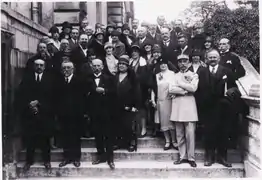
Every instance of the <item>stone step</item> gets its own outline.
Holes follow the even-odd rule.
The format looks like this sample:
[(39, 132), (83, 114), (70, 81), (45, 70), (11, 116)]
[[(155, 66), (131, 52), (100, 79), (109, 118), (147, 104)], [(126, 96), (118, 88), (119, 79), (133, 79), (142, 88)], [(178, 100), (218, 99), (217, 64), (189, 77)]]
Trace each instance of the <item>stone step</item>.
[[(171, 149), (167, 151), (165, 151), (161, 148), (140, 148), (135, 152), (128, 152), (127, 150), (123, 149), (118, 150), (114, 151), (114, 157), (115, 161), (137, 161), (142, 160), (146, 161), (150, 160), (163, 161), (173, 161), (178, 159), (179, 157), (178, 151), (174, 149)], [(81, 161), (88, 161), (90, 162), (95, 158), (96, 154), (96, 149), (94, 148), (82, 148), (81, 151)], [(234, 163), (238, 163), (242, 162), (240, 152), (235, 150), (229, 150), (228, 153), (228, 159), (229, 161)], [(62, 161), (63, 159), (63, 150), (61, 149), (56, 149), (51, 151), (51, 161), (54, 162)], [(197, 161), (202, 160), (203, 162), (204, 158), (204, 150), (202, 149), (196, 149), (195, 155)], [(37, 149), (35, 153), (35, 158), (36, 162), (40, 161), (41, 159), (41, 152)], [(19, 161), (25, 161), (25, 157), (26, 155), (25, 151), (21, 151), (19, 154)]]
[[(143, 138), (138, 138), (138, 148), (148, 148), (153, 147), (153, 148), (157, 147), (159, 148), (164, 146), (165, 142), (166, 141), (162, 138), (145, 137)], [(82, 147), (86, 148), (89, 147), (95, 147), (95, 142), (94, 138), (82, 138), (82, 144), (81, 142)]]
[(59, 162), (51, 162), (52, 167), (51, 171), (46, 171), (42, 164), (38, 163), (34, 164), (27, 173), (23, 172), (22, 168), (24, 164), (22, 163), (18, 163), (17, 173), (19, 178), (26, 177), (81, 177), (104, 178), (172, 178), (170, 177), (176, 178), (181, 177), (185, 178), (200, 177), (204, 178), (213, 177), (219, 178), (224, 177), (240, 178), (244, 176), (244, 168), (242, 163), (233, 164), (233, 168), (227, 168), (219, 164), (214, 164), (210, 167), (205, 167), (202, 162), (197, 162), (198, 168), (192, 168), (189, 164), (173, 165), (172, 161), (165, 162), (149, 161), (127, 161), (123, 162), (115, 162), (116, 168), (115, 170), (110, 170), (107, 164), (105, 163), (97, 165), (93, 165), (89, 162), (82, 162), (81, 166), (78, 169), (71, 164), (65, 167), (61, 168), (58, 167)]

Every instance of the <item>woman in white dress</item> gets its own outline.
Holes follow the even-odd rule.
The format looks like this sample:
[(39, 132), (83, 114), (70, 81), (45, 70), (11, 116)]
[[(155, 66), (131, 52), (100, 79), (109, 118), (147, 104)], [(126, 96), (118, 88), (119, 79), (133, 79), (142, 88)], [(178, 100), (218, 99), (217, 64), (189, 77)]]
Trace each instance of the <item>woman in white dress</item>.
[(174, 79), (175, 74), (174, 72), (169, 70), (167, 61), (160, 58), (158, 62), (160, 66), (160, 72), (156, 74), (155, 78), (156, 78), (155, 82), (157, 87), (155, 91), (152, 91), (152, 94), (151, 99), (152, 103), (156, 108), (156, 114), (155, 119), (156, 123), (160, 123), (160, 128), (161, 130), (164, 134), (165, 139), (165, 143), (164, 150), (168, 150), (172, 147), (176, 148), (175, 126), (174, 125), (170, 120), (171, 111), (172, 107), (172, 100), (170, 95), (169, 94), (169, 87), (172, 82)]
[(194, 93), (197, 89), (198, 85), (198, 75), (193, 72), (188, 70), (190, 64), (189, 61), (189, 57), (186, 55), (178, 55), (178, 66), (180, 71), (174, 75), (173, 83), (170, 87), (170, 94), (174, 94), (174, 98), (172, 100), (172, 108), (170, 120), (174, 122), (176, 130), (176, 134), (180, 159), (173, 164), (179, 164), (187, 162), (193, 167), (197, 166), (195, 162), (195, 129), (196, 123), (198, 119), (197, 109), (195, 100)]

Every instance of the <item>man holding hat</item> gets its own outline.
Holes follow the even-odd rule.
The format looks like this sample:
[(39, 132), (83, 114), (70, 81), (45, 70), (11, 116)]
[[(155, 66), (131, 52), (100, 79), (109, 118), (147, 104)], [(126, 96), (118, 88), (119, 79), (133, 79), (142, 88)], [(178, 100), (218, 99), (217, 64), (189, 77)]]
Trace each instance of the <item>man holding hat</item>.
[(196, 167), (195, 158), (195, 131), (196, 123), (198, 119), (197, 109), (195, 100), (194, 93), (197, 89), (198, 85), (198, 75), (193, 72), (188, 70), (190, 64), (188, 55), (182, 54), (178, 56), (178, 65), (180, 72), (176, 73), (172, 84), (169, 91), (174, 96), (172, 100), (172, 109), (171, 113), (170, 120), (174, 122), (176, 129), (176, 134), (178, 146), (179, 153), (180, 157), (179, 160), (174, 162), (174, 164), (179, 164), (188, 162), (192, 167)]
[(114, 48), (113, 50), (113, 54), (118, 58), (122, 55), (124, 55), (126, 53), (125, 46), (119, 39), (119, 38), (121, 34), (121, 33), (116, 30), (114, 30), (111, 35), (112, 39), (112, 44)]
[(34, 59), (34, 71), (28, 73), (23, 77), (22, 81), (19, 86), (18, 99), (19, 106), (22, 118), (22, 126), (24, 134), (26, 146), (26, 163), (24, 167), (24, 171), (29, 171), (30, 167), (34, 162), (34, 153), (36, 148), (40, 147), (45, 168), (50, 169), (51, 168), (50, 159), (50, 139), (52, 135), (53, 131), (53, 127), (54, 111), (55, 106), (53, 101), (54, 97), (54, 84), (55, 86), (54, 78), (49, 73), (45, 71), (45, 61), (41, 59)]

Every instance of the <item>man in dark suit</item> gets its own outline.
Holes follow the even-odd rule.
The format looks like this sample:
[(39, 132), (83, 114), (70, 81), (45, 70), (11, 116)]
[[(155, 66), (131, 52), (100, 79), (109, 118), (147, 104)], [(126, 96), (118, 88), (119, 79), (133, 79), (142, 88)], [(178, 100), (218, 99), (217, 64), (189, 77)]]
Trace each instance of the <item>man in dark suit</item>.
[(137, 37), (138, 35), (139, 20), (138, 19), (134, 19), (132, 22), (132, 28), (130, 34), (132, 36)]
[(177, 45), (177, 49), (176, 47), (175, 51), (177, 55), (177, 56), (183, 54), (185, 54), (189, 56), (190, 55), (192, 51), (190, 46), (188, 44), (188, 40), (186, 36), (184, 35), (182, 35), (178, 37)]
[(114, 101), (114, 97), (115, 89), (114, 80), (110, 77), (102, 73), (103, 68), (103, 64), (102, 60), (98, 59), (94, 59), (92, 62), (92, 66), (94, 74), (89, 76), (87, 79), (86, 86), (89, 93), (87, 101), (88, 105), (87, 109), (90, 115), (92, 123), (93, 128), (92, 129), (95, 135), (95, 139), (97, 151), (97, 159), (92, 163), (93, 165), (105, 162), (107, 161), (108, 164), (111, 169), (115, 169), (113, 158), (113, 128), (112, 115), (113, 109), (110, 103)]
[(53, 98), (54, 84), (52, 76), (45, 71), (45, 61), (41, 59), (36, 59), (34, 62), (34, 72), (26, 73), (19, 87), (19, 92), (18, 96), (19, 100), (19, 106), (21, 109), (23, 133), (25, 137), (26, 145), (26, 163), (24, 167), (24, 171), (29, 171), (30, 167), (34, 162), (34, 153), (37, 146), (39, 146), (42, 151), (42, 156), (46, 170), (51, 168), (50, 159), (50, 138), (52, 134), (53, 128), (52, 129), (54, 112), (53, 109)]
[(79, 30), (75, 28), (73, 28), (70, 35), (71, 37), (72, 38), (68, 39), (69, 43), (69, 46), (71, 50), (75, 49), (78, 45)]
[(80, 24), (79, 31), (79, 33), (80, 35), (85, 33), (86, 32), (86, 28), (89, 24), (89, 22), (87, 18), (84, 18)]
[(198, 92), (201, 97), (201, 103), (200, 110), (203, 117), (204, 133), (205, 159), (204, 166), (210, 166), (214, 163), (215, 155), (215, 150), (217, 150), (217, 162), (227, 167), (232, 167), (231, 163), (227, 162), (227, 154), (229, 133), (231, 128), (232, 103), (230, 101), (231, 97), (235, 94), (230, 90), (233, 88), (237, 88), (233, 74), (231, 70), (220, 65), (219, 66), (220, 54), (215, 50), (211, 50), (213, 51), (208, 52), (207, 57), (208, 61), (207, 62), (209, 66), (207, 68), (203, 68), (199, 75), (199, 81)]
[(157, 25), (158, 23), (156, 31), (158, 34), (161, 34), (161, 32), (166, 21), (164, 16), (158, 16), (157, 19)]
[(233, 73), (236, 80), (244, 76), (245, 76), (245, 70), (241, 64), (240, 61), (239, 57), (231, 52), (230, 49), (230, 43), (229, 39), (224, 38), (222, 39), (221, 39), (219, 43), (219, 47), (220, 51), (221, 59), (219, 63), (224, 66), (232, 70)]
[(162, 50), (162, 56), (164, 57), (175, 66), (177, 67), (177, 55), (175, 51), (176, 47), (176, 45), (170, 38), (170, 33), (169, 29), (165, 28), (163, 28), (161, 32), (162, 41), (160, 45)]
[(59, 167), (63, 167), (72, 162), (75, 167), (80, 167), (81, 147), (81, 135), (82, 119), (84, 116), (84, 107), (83, 109), (84, 101), (84, 94), (82, 86), (83, 85), (79, 77), (74, 74), (74, 64), (70, 61), (64, 61), (61, 65), (62, 72), (63, 76), (60, 77), (57, 83), (57, 97), (56, 102), (58, 118), (61, 126), (63, 147), (63, 154), (64, 160), (59, 165)]
[(79, 45), (73, 50), (71, 54), (71, 58), (70, 58), (72, 62), (73, 62), (75, 67), (75, 71), (76, 75), (81, 75), (81, 70), (84, 63), (87, 62), (88, 58), (88, 38), (87, 34), (81, 34), (79, 38)]
[(161, 42), (161, 35), (157, 33), (156, 32), (157, 25), (153, 24), (149, 25), (149, 30), (147, 34), (147, 37), (152, 40), (154, 44), (160, 44)]

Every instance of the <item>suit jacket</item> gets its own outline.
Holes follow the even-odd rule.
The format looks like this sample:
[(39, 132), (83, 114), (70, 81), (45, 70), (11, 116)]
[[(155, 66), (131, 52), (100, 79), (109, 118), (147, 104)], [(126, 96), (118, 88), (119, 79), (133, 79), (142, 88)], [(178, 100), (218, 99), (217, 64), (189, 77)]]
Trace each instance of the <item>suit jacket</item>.
[[(183, 53), (183, 54), (190, 55), (191, 55), (192, 51), (191, 47), (189, 46), (187, 46), (187, 47)], [(178, 46), (175, 50), (176, 56), (180, 56), (178, 55), (182, 54), (182, 49), (179, 47)]]
[(75, 49), (78, 45), (78, 40), (75, 44), (71, 38), (67, 41), (69, 41), (69, 46), (71, 50)]
[(115, 44), (115, 46), (113, 52), (114, 55), (118, 58), (126, 53), (125, 46), (120, 40)]
[(163, 42), (163, 40), (160, 45), (162, 50), (162, 57), (167, 59), (169, 61), (174, 65), (177, 67), (177, 53), (175, 52), (176, 46), (175, 41), (174, 43), (171, 39), (170, 42), (168, 46), (165, 46)]
[(192, 50), (197, 49), (201, 51), (204, 49), (204, 44), (206, 36), (206, 34), (204, 33), (200, 33), (202, 34), (198, 34), (193, 37), (192, 37), (190, 41), (188, 41), (188, 43)]
[[(39, 133), (49, 135), (52, 133), (53, 127), (53, 119), (55, 111), (54, 110), (54, 101), (55, 84), (53, 76), (49, 73), (44, 71), (40, 82), (36, 82), (35, 72), (30, 72), (25, 75), (22, 80), (19, 86), (18, 93), (16, 98), (18, 98), (18, 106), (20, 110), (22, 117), (22, 126), (24, 127), (25, 133)], [(38, 108), (39, 112), (35, 116), (32, 112), (29, 107), (29, 103), (34, 100), (38, 100), (39, 102)]]
[[(113, 77), (109, 76), (105, 75), (107, 74), (102, 73), (99, 78), (100, 80), (98, 85), (97, 86), (95, 81), (96, 77), (93, 74), (87, 77), (85, 81), (85, 88), (87, 93), (88, 91), (88, 95), (86, 100), (87, 110), (91, 116), (91, 118), (94, 122), (95, 123), (101, 124), (101, 128), (107, 124), (111, 120), (110, 116), (111, 116), (112, 109), (113, 107), (111, 103), (115, 101), (116, 86)], [(102, 94), (95, 91), (97, 87), (101, 87), (105, 89), (105, 93)]]
[(156, 33), (154, 37), (149, 33), (147, 33), (147, 37), (152, 40), (153, 44), (160, 44), (162, 39), (160, 34)]
[(244, 76), (245, 76), (245, 70), (241, 64), (240, 61), (239, 57), (235, 55), (232, 52), (228, 51), (230, 52), (222, 53), (221, 54), (221, 58), (219, 64), (221, 64), (221, 65), (226, 67), (232, 70), (234, 77), (236, 80)]
[(211, 72), (210, 73), (209, 67), (205, 68), (202, 69), (199, 74), (199, 83), (197, 92), (196, 92), (198, 97), (201, 102), (201, 107), (208, 111), (208, 109), (213, 107), (216, 106), (218, 101), (222, 98), (224, 98), (225, 90), (225, 82), (227, 85), (227, 90), (234, 87), (237, 87), (234, 77), (231, 71), (227, 68), (220, 65), (219, 64), (217, 71), (214, 76)]
[(65, 77), (61, 75), (59, 79), (57, 81), (56, 100), (57, 114), (60, 122), (64, 131), (70, 131), (72, 132), (81, 134), (83, 130), (84, 105), (84, 97), (85, 99), (82, 79), (78, 77), (75, 75), (73, 75), (70, 82), (68, 84), (65, 80)]
[(138, 34), (138, 33), (135, 34), (133, 30), (130, 30), (130, 35), (136, 38), (137, 38)]
[(88, 52), (87, 50), (87, 55), (86, 57), (83, 51), (79, 45), (71, 52), (71, 59), (70, 57), (71, 61), (75, 64), (75, 69), (76, 69), (75, 71), (77, 75), (80, 75), (81, 73), (81, 71), (83, 64), (87, 62), (88, 60)]

